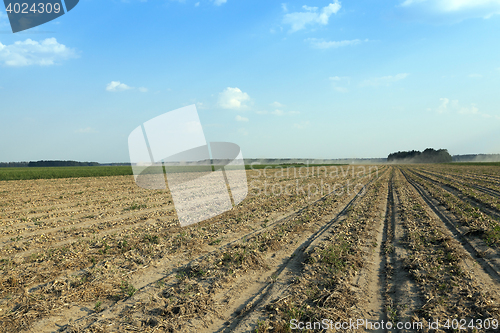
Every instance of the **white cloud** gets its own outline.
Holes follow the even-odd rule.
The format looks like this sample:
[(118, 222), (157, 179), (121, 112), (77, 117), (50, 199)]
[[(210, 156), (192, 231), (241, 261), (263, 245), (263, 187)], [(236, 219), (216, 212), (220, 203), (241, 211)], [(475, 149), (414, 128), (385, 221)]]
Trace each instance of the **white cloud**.
[(195, 3), (195, 7), (198, 7), (200, 4), (200, 2), (196, 2), (198, 3)]
[(133, 90), (137, 89), (140, 92), (145, 93), (149, 91), (148, 88), (144, 87), (140, 87), (136, 88), (129, 86), (126, 84), (119, 81), (111, 81), (106, 87), (106, 91), (113, 92), (117, 92), (129, 90)]
[[(459, 111), (457, 111), (461, 114), (479, 114), (479, 109), (474, 105), (469, 106), (471, 107), (459, 107)], [(488, 115), (487, 115), (488, 117), (490, 116)]]
[(484, 75), (474, 73), (467, 76), (470, 78), (482, 78), (483, 76)]
[(365, 80), (359, 85), (364, 86), (372, 86), (374, 87), (384, 85), (384, 86), (388, 86), (391, 84), (404, 79), (410, 74), (407, 73), (401, 73), (394, 76), (386, 76), (378, 78), (374, 78)]
[(440, 98), (440, 104), (436, 111), (439, 113), (446, 113), (448, 111), (449, 99), (447, 98)]
[(404, 7), (421, 4), (425, 4), (440, 10), (447, 12), (471, 9), (479, 7), (486, 7), (490, 6), (500, 8), (500, 0), (406, 0), (400, 5)]
[(286, 3), (282, 3), (281, 5), (284, 12), (288, 12), (288, 9)]
[(227, 0), (214, 0), (214, 4), (217, 6), (219, 6), (227, 2)]
[(273, 114), (278, 116), (282, 116), (286, 113), (284, 111), (277, 109), (276, 110), (271, 112)]
[(129, 90), (134, 88), (118, 81), (113, 81), (106, 86), (106, 90), (110, 92), (115, 92)]
[[(442, 103), (439, 107), (444, 107), (445, 111), (445, 112), (450, 111), (455, 112), (461, 114), (478, 114), (479, 112), (478, 108), (473, 104), (472, 103), (470, 107), (465, 107), (460, 105), (458, 100), (451, 100), (451, 101), (447, 98), (441, 98)], [(438, 113), (442, 113), (444, 112), (439, 112), (440, 111), (439, 109)]]
[(440, 105), (436, 108), (436, 112), (440, 114), (448, 113), (452, 114), (456, 114), (474, 116), (480, 116), (484, 118), (494, 118), (500, 120), (500, 116), (492, 115), (485, 113), (480, 112), (478, 107), (474, 104), (470, 104), (470, 106), (464, 106), (460, 104), (458, 100), (451, 100), (447, 98), (440, 98)]
[(18, 41), (13, 44), (7, 45), (3, 45), (0, 41), (0, 62), (1, 62), (8, 66), (18, 67), (34, 65), (46, 66), (56, 64), (58, 61), (78, 57), (75, 51), (57, 42), (56, 38), (48, 38), (40, 42), (29, 39), (22, 41)]
[(336, 14), (340, 9), (341, 5), (339, 1), (335, 0), (335, 2), (330, 4), (322, 9), (322, 11), (319, 17), (319, 23), (324, 25), (328, 24), (329, 18), (332, 14)]
[(305, 11), (289, 13), (285, 14), (283, 19), (283, 23), (291, 26), (290, 32), (295, 32), (306, 28), (306, 26), (319, 24), (320, 25), (327, 25), (330, 17), (332, 14), (336, 14), (341, 8), (341, 4), (338, 0), (334, 0), (332, 3), (324, 7), (319, 12), (317, 7), (313, 7), (303, 6)]
[(407, 8), (412, 7), (412, 10), (418, 9), (432, 13), (443, 14), (464, 14), (471, 17), (481, 17), (488, 18), (496, 14), (500, 14), (500, 0), (405, 0), (400, 5), (400, 7)]
[(284, 105), (276, 101), (270, 104), (270, 105), (274, 107), (275, 108), (282, 108), (286, 105)]
[(317, 11), (318, 9), (318, 7), (310, 7), (306, 5), (305, 4), (302, 8), (306, 10), (307, 11)]
[(249, 120), (248, 118), (240, 116), (241, 115), (237, 115), (235, 119), (236, 121), (243, 122), (248, 122)]
[(336, 41), (326, 41), (323, 39), (311, 38), (305, 39), (306, 42), (310, 42), (313, 47), (321, 49), (337, 48), (347, 46), (360, 44), (363, 40), (356, 39), (352, 40)]
[(229, 87), (219, 94), (219, 106), (225, 109), (243, 109), (247, 107), (244, 103), (250, 100), (249, 94), (243, 92), (237, 87), (233, 88)]

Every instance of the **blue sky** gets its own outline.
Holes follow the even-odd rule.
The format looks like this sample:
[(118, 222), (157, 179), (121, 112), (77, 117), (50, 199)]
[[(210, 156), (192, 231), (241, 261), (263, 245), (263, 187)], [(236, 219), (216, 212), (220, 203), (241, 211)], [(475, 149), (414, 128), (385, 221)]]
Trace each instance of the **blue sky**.
[(106, 162), (128, 162), (127, 138), (132, 130), (149, 119), (187, 105), (196, 103), (207, 141), (226, 141), (240, 144), (244, 157), (319, 158), (384, 157), (393, 151), (429, 148), (448, 148), (451, 154), (500, 153), (500, 0), (443, 0), (333, 1), (188, 0), (180, 1), (158, 0), (81, 0), (75, 9), (55, 20), (23, 32), (12, 34), (5, 11), (0, 11), (0, 162), (57, 159)]

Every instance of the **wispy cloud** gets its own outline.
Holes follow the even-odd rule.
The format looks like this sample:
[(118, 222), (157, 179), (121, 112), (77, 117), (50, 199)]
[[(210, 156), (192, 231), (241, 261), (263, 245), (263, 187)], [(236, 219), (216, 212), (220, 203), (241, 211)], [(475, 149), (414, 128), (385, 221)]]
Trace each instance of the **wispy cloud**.
[(282, 110), (277, 109), (273, 111), (270, 113), (277, 116), (281, 116), (285, 115), (285, 112)]
[(442, 114), (442, 113), (446, 113), (448, 111), (449, 99), (447, 98), (440, 98), (440, 104), (436, 110), (436, 112)]
[(219, 100), (218, 102), (219, 106), (225, 109), (243, 109), (248, 107), (244, 103), (247, 102), (251, 99), (247, 93), (243, 92), (237, 87), (233, 88), (229, 87), (219, 94)]
[[(356, 45), (361, 43), (364, 41), (357, 39), (352, 40), (334, 41), (327, 41), (323, 39), (312, 38), (308, 38), (304, 40), (310, 43), (312, 47), (320, 49), (338, 48), (347, 46)], [(368, 41), (366, 38), (365, 42)]]
[(479, 109), (473, 104), (472, 103), (470, 107), (465, 106), (465, 107), (460, 105), (458, 100), (451, 100), (447, 98), (440, 98), (440, 104), (436, 110), (440, 114), (452, 112), (462, 114), (479, 114)]
[(483, 76), (484, 75), (474, 73), (467, 76), (470, 78), (482, 78)]
[(110, 92), (116, 92), (128, 90), (133, 89), (133, 87), (131, 87), (119, 81), (112, 81), (106, 86), (106, 90)]
[(227, 2), (227, 0), (214, 0), (214, 5), (219, 6)]
[(413, 10), (419, 10), (424, 13), (427, 12), (437, 14), (459, 14), (465, 17), (481, 17), (488, 18), (496, 14), (500, 14), (500, 0), (405, 0), (400, 3), (399, 7), (404, 8), (410, 8)]
[(18, 67), (35, 65), (46, 66), (54, 65), (59, 61), (77, 57), (76, 51), (57, 42), (56, 38), (48, 38), (40, 42), (29, 39), (22, 41), (18, 41), (13, 44), (7, 45), (3, 45), (0, 41), (0, 62), (7, 66)]
[(128, 85), (119, 81), (111, 81), (106, 87), (106, 91), (111, 92), (119, 92), (129, 90), (134, 90), (136, 89), (141, 92), (144, 93), (148, 92), (148, 89), (144, 87), (135, 88)]
[(365, 80), (360, 83), (360, 86), (364, 87), (369, 86), (373, 87), (384, 86), (388, 86), (394, 83), (404, 79), (410, 75), (407, 73), (402, 73), (392, 76), (386, 76), (377, 78), (373, 78)]
[(240, 116), (241, 115), (237, 115), (235, 119), (236, 121), (243, 122), (248, 122), (249, 120), (248, 118)]
[[(324, 7), (319, 11), (317, 7), (313, 7), (303, 6), (304, 11), (298, 12), (288, 13), (284, 15), (283, 19), (283, 23), (290, 26), (290, 32), (295, 32), (304, 29), (308, 26), (313, 25), (327, 25), (329, 21), (330, 16), (337, 13), (341, 8), (341, 3), (337, 0), (333, 0), (335, 1)], [(283, 8), (286, 9), (286, 6)]]
[(486, 113), (480, 112), (478, 107), (474, 104), (470, 104), (469, 106), (465, 106), (461, 104), (458, 100), (451, 100), (447, 98), (440, 98), (440, 103), (438, 107), (437, 107), (435, 111), (440, 114), (447, 114), (445, 113), (453, 114), (457, 114), (473, 116), (480, 116), (484, 118), (492, 118), (500, 120), (500, 116), (496, 115), (491, 115)]
[(282, 108), (286, 106), (276, 101), (270, 104), (270, 105), (275, 108)]

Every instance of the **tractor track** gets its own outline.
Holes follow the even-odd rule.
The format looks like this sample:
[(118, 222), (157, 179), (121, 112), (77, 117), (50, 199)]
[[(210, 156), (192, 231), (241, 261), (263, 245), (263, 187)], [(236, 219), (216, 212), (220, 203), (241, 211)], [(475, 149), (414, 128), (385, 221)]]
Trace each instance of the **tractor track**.
[[(402, 220), (400, 216), (400, 203), (399, 196), (394, 183), (394, 171), (389, 181), (387, 207), (385, 220), (384, 235), (385, 240), (382, 248), (385, 267), (385, 290), (384, 294), (385, 298), (385, 321), (389, 320), (393, 323), (400, 322), (411, 322), (413, 314), (423, 305), (423, 298), (419, 289), (415, 284), (409, 273), (404, 267), (404, 261), (408, 256), (405, 246), (406, 231)], [(392, 328), (394, 329), (385, 329), (385, 332), (411, 332), (411, 330)]]

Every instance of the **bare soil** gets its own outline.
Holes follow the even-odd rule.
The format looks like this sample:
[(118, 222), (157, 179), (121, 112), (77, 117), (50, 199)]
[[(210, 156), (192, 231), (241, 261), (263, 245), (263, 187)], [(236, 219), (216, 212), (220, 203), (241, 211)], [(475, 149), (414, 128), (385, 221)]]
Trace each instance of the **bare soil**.
[[(495, 332), (492, 322), (500, 320), (500, 208), (498, 186), (500, 168), (444, 165), (410, 166), (379, 166), (368, 172), (368, 167), (344, 166), (341, 172), (321, 173), (309, 167), (307, 175), (249, 171), (250, 194), (240, 205), (214, 218), (181, 229), (169, 191), (149, 191), (137, 187), (129, 176), (0, 182), (0, 332), (292, 332), (300, 322), (304, 332), (340, 331), (347, 332), (453, 332), (452, 321), (468, 323), (461, 332)], [(343, 193), (323, 191), (325, 183), (343, 185)], [(361, 320), (373, 326), (337, 326), (354, 320)], [(381, 323), (403, 324), (402, 328), (372, 325)], [(488, 328), (477, 326), (487, 321), (491, 324)], [(441, 324), (439, 328), (431, 326), (437, 321)], [(288, 192), (278, 191), (287, 185)]]

